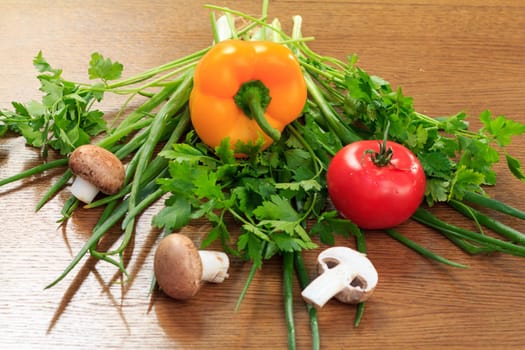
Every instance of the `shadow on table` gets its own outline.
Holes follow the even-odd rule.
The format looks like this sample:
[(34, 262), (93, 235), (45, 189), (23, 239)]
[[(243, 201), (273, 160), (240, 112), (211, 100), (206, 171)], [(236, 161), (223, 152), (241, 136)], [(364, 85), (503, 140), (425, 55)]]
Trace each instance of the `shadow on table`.
[[(125, 317), (124, 311), (122, 307), (124, 298), (134, 283), (139, 272), (145, 264), (146, 259), (152, 251), (155, 242), (159, 234), (158, 230), (152, 229), (146, 237), (139, 252), (133, 253), (136, 247), (135, 240), (135, 235), (133, 235), (122, 257), (123, 265), (127, 272), (127, 276), (118, 270), (113, 275), (107, 282), (97, 269), (96, 266), (100, 260), (93, 256), (89, 256), (67, 288), (49, 324), (47, 331), (48, 335), (57, 323), (78, 291), (91, 273), (92, 273), (102, 288), (101, 293), (107, 297), (115, 308), (129, 332), (129, 325)], [(98, 251), (102, 252), (107, 251), (113, 247), (119, 240), (122, 234), (117, 223), (117, 229), (112, 229), (107, 232), (97, 246)], [(114, 291), (111, 287), (117, 283), (121, 286), (120, 293), (120, 297), (114, 295)], [(83, 227), (81, 223), (76, 225), (77, 230), (83, 232), (90, 232), (91, 228)], [(64, 240), (68, 244), (66, 229), (66, 224), (62, 225)], [(129, 267), (132, 256), (134, 259), (134, 264)]]

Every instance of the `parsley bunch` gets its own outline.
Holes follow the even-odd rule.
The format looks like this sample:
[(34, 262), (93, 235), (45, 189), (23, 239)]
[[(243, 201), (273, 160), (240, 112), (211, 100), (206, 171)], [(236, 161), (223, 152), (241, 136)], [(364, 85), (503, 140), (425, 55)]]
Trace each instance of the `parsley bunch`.
[[(256, 153), (244, 160), (237, 160), (226, 139), (214, 152), (198, 142), (194, 145), (190, 143), (175, 144), (171, 150), (164, 151), (160, 154), (170, 160), (169, 177), (160, 180), (161, 187), (172, 195), (166, 202), (166, 207), (155, 216), (153, 224), (169, 232), (180, 229), (194, 219), (204, 217), (215, 226), (201, 245), (206, 246), (216, 239), (220, 239), (225, 245), (229, 253), (242, 257), (260, 267), (264, 259), (268, 259), (281, 251), (290, 252), (316, 248), (305, 228), (306, 221), (315, 214), (319, 215), (325, 206), (326, 194), (323, 190), (324, 184), (319, 165), (304, 146), (292, 133), (289, 133), (273, 147), (270, 152)], [(225, 218), (231, 215), (240, 223), (242, 234), (233, 240), (235, 246), (230, 246), (232, 240)]]
[[(82, 87), (78, 84), (62, 78), (62, 70), (53, 68), (39, 52), (33, 60), (33, 64), (39, 73), (37, 77), (40, 82), (40, 91), (44, 94), (40, 102), (32, 100), (27, 103), (12, 102), (13, 110), (0, 111), (0, 135), (10, 130), (24, 137), (29, 145), (40, 148), (44, 157), (47, 158), (49, 147), (63, 155), (67, 155), (77, 147), (83, 144), (89, 143), (91, 138), (107, 130), (103, 112), (93, 108), (94, 103), (100, 101), (103, 97), (103, 90), (96, 85), (92, 87)], [(114, 63), (95, 52), (90, 63), (90, 79), (100, 78), (106, 84), (108, 80), (119, 79), (123, 68), (119, 62)]]

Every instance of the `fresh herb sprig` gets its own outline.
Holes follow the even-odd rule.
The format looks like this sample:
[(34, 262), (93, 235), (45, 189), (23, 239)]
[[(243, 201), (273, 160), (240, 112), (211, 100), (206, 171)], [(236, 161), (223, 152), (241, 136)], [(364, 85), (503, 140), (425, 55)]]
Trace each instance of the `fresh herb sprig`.
[[(91, 138), (107, 130), (103, 112), (93, 108), (93, 104), (100, 101), (103, 97), (103, 91), (97, 89), (83, 88), (76, 83), (65, 80), (62, 76), (62, 70), (54, 68), (46, 61), (40, 51), (33, 60), (33, 64), (39, 73), (37, 77), (40, 83), (40, 90), (44, 95), (41, 101), (30, 101), (26, 103), (12, 102), (13, 110), (6, 110), (0, 111), (0, 135), (10, 130), (24, 137), (28, 144), (41, 149), (43, 157), (47, 157), (49, 148), (58, 151), (62, 155), (67, 155), (78, 146), (89, 142)], [(90, 71), (96, 69), (96, 74), (90, 74), (90, 79), (101, 79), (105, 82), (120, 77), (122, 70), (122, 64), (104, 58), (98, 54), (93, 54)]]

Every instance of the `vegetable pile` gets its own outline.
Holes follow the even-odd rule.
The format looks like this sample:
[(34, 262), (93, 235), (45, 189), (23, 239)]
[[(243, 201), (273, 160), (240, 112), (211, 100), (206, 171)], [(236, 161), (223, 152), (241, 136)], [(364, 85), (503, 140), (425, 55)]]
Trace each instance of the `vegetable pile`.
[[(525, 181), (520, 162), (505, 150), (513, 137), (525, 133), (525, 125), (487, 111), (478, 116), (484, 126), (478, 131), (469, 130), (466, 113), (433, 119), (415, 111), (412, 100), (386, 81), (359, 68), (355, 54), (344, 61), (314, 53), (307, 44), (312, 38), (301, 36), (301, 16), (294, 16), (291, 36), (282, 31), (278, 20), (267, 21), (268, 2), (264, 1), (260, 19), (223, 7), (210, 6), (215, 45), (129, 78), (122, 78), (123, 65), (97, 53), (92, 54), (88, 71), (91, 83), (70, 82), (39, 53), (33, 60), (43, 93), (42, 102), (12, 103), (12, 110), (0, 110), (0, 136), (22, 135), (30, 146), (40, 148), (44, 162), (39, 166), (0, 180), (0, 186), (68, 164), (68, 157), (79, 146), (92, 143), (109, 150), (126, 163), (124, 184), (118, 193), (98, 197), (84, 207), (105, 207), (90, 237), (71, 262), (47, 287), (57, 285), (87, 253), (116, 266), (124, 274), (128, 274), (122, 257), (134, 233), (136, 217), (155, 202), (164, 199), (164, 206), (153, 218), (152, 224), (166, 235), (179, 230), (195, 219), (206, 218), (213, 227), (199, 248), (205, 248), (218, 239), (227, 254), (251, 262), (252, 268), (238, 302), (243, 298), (254, 275), (266, 260), (278, 255), (283, 257), (283, 279), (290, 348), (295, 347), (291, 291), (294, 272), (303, 289), (310, 283), (301, 255), (301, 251), (318, 248), (317, 239), (324, 245), (333, 245), (336, 234), (356, 238), (358, 251), (365, 252), (365, 237), (361, 229), (381, 228), (394, 238), (428, 258), (457, 267), (464, 266), (436, 254), (410, 240), (393, 227), (409, 217), (436, 230), (469, 254), (499, 252), (525, 257), (525, 234), (500, 222), (484, 213), (487, 207), (525, 220), (525, 213), (489, 197), (483, 189), (496, 183), (495, 165), (503, 156), (512, 174)], [(413, 208), (378, 226), (373, 215), (350, 219), (342, 217), (330, 204), (326, 173), (332, 160), (348, 144), (360, 144), (366, 140), (354, 161), (365, 163), (382, 144), (383, 153), (393, 149), (394, 157), (406, 151), (417, 158), (424, 175), (418, 192), (411, 196)], [(431, 207), (438, 203), (446, 203), (476, 223), (480, 233), (444, 222), (432, 214)], [(110, 125), (96, 106), (108, 93), (126, 97), (116, 119)], [(73, 173), (67, 169), (37, 204), (37, 211), (60, 191), (67, 191)], [(99, 251), (98, 244), (108, 231), (119, 224), (123, 233), (117, 247), (108, 251)], [(64, 204), (59, 221), (67, 220), (82, 202), (72, 195)], [(319, 347), (316, 311), (308, 304), (314, 347)], [(125, 111), (131, 101), (140, 97), (146, 101), (128, 115)], [(229, 217), (241, 230), (239, 236), (232, 236)], [(365, 305), (361, 302), (356, 318), (358, 324)], [(483, 235), (484, 226), (500, 236)], [(400, 201), (393, 191), (390, 201)], [(214, 13), (223, 15), (217, 21)], [(335, 199), (335, 206), (344, 213)], [(354, 203), (365, 205), (357, 198)]]

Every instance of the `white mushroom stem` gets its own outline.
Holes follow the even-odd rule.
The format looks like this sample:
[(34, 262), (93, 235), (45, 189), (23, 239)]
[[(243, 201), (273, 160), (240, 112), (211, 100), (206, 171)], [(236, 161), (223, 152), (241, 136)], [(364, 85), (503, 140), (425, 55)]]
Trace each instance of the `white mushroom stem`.
[(202, 280), (207, 282), (218, 283), (222, 283), (224, 279), (228, 277), (229, 262), (229, 258), (225, 253), (217, 251), (200, 250), (199, 253), (201, 259), (202, 265)]
[(71, 186), (71, 194), (81, 201), (85, 203), (91, 203), (98, 193), (99, 192), (99, 188), (79, 176), (76, 176)]
[(317, 308), (321, 308), (331, 299), (350, 285), (352, 281), (356, 278), (358, 274), (356, 270), (342, 264), (339, 265), (321, 274), (304, 289), (302, 295), (303, 299)]

